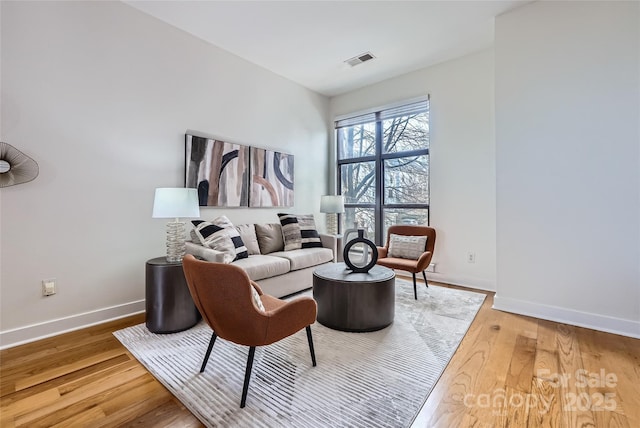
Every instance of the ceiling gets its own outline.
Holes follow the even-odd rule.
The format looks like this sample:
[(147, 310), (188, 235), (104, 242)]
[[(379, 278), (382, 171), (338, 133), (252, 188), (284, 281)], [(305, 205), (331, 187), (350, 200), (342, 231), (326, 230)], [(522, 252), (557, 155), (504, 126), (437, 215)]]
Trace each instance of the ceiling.
[[(333, 96), (444, 61), (490, 47), (493, 43), (494, 17), (529, 2), (524, 0), (475, 1), (185, 1), (124, 1), (129, 5), (236, 55), (326, 96)], [(351, 68), (343, 61), (369, 51), (377, 58)]]

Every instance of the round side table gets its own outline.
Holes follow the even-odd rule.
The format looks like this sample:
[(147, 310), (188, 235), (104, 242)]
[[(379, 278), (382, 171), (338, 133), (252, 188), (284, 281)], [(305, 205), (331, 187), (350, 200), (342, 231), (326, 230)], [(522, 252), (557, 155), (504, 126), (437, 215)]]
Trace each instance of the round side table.
[(192, 327), (200, 320), (201, 316), (193, 301), (185, 279), (181, 263), (169, 263), (164, 256), (146, 261), (146, 283), (145, 288), (146, 304), (146, 327), (153, 333), (172, 333), (182, 331)]
[(367, 273), (351, 273), (343, 262), (324, 265), (313, 272), (313, 296), (317, 303), (317, 321), (326, 326), (333, 329), (352, 332), (366, 332), (379, 330), (388, 326), (393, 322), (395, 311), (395, 273), (390, 269), (376, 265)]

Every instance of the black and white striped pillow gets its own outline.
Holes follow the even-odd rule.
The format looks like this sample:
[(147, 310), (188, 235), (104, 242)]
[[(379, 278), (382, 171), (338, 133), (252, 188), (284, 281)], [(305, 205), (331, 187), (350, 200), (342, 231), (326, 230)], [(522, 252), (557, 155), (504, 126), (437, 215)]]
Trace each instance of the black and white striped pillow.
[(313, 215), (297, 215), (280, 213), (278, 215), (282, 228), (285, 251), (296, 249), (307, 248), (322, 247), (322, 242), (316, 228)]
[(248, 251), (241, 238), (239, 233), (233, 226), (226, 216), (221, 216), (210, 222), (198, 220), (191, 221), (195, 228), (195, 232), (199, 239), (202, 245), (220, 251), (227, 251), (227, 247), (225, 243), (224, 235), (228, 236), (233, 243), (235, 250), (235, 257), (233, 261), (245, 258), (248, 258)]

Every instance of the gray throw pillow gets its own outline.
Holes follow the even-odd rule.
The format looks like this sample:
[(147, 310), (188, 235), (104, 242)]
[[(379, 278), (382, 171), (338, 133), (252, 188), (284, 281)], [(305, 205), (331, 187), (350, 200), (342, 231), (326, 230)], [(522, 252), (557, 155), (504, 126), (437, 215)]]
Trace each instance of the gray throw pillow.
[(255, 230), (261, 254), (267, 254), (284, 250), (284, 244), (281, 225), (278, 223), (270, 223), (268, 224), (255, 224)]
[(248, 251), (248, 255), (256, 255), (261, 254), (260, 249), (257, 238), (255, 229), (254, 224), (243, 224), (241, 225), (237, 225), (236, 228), (238, 231), (242, 240)]

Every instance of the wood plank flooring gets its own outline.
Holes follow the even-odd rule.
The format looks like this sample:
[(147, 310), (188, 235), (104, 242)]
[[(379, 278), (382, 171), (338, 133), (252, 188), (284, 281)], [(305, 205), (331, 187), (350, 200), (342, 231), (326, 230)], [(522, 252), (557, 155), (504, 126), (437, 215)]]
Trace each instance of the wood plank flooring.
[(493, 310), (493, 293), (487, 293), (487, 298), (458, 349), (411, 427), (564, 427), (568, 428), (605, 427), (640, 427), (640, 340)]
[[(492, 310), (493, 294), (487, 292), (487, 298), (456, 353), (412, 426), (418, 427), (640, 427), (640, 340)], [(201, 423), (136, 361), (134, 357), (113, 337), (112, 332), (144, 321), (144, 314), (0, 351), (0, 427), (104, 427), (127, 426), (150, 427), (202, 427)]]

